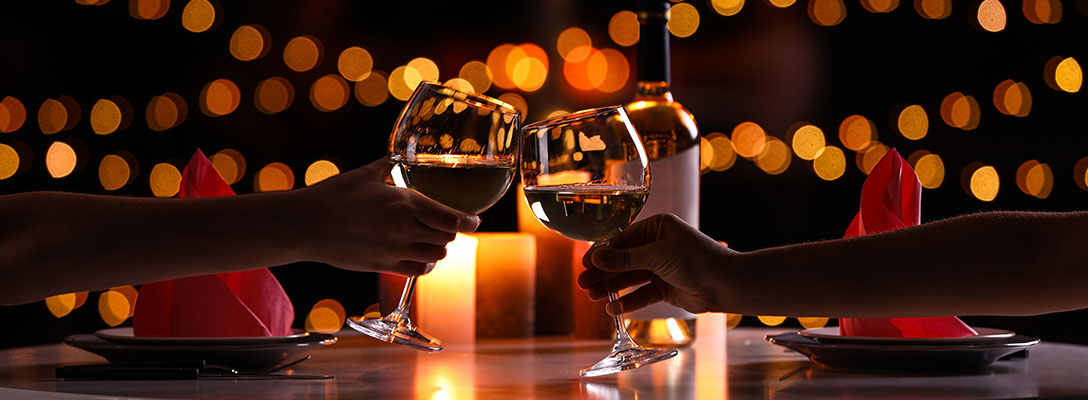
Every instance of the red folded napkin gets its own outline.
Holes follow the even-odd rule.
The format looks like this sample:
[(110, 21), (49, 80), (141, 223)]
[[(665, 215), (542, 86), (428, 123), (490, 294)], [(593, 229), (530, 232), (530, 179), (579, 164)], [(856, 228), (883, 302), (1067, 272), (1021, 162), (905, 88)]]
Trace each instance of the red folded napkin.
[[(294, 315), (293, 306), (280, 284), (266, 267), (254, 270), (189, 277), (146, 284), (141, 287), (133, 318), (134, 335), (139, 336), (164, 337), (234, 337), (281, 336), (290, 334)], [(184, 169), (178, 197), (213, 197), (234, 195), (233, 191), (217, 172), (199, 148)]]
[[(914, 171), (895, 150), (891, 148), (872, 170), (863, 185), (860, 209), (848, 228), (844, 237), (851, 237), (882, 232), (920, 224), (921, 185)], [(840, 335), (849, 336), (898, 337), (918, 338), (933, 337), (959, 337), (977, 335), (976, 331), (954, 316), (949, 317), (915, 318), (840, 318)]]

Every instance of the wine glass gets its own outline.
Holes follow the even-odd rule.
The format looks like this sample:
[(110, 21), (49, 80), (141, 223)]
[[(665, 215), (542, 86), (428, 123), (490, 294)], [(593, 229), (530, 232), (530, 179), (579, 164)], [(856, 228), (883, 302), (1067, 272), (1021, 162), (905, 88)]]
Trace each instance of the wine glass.
[[(602, 245), (632, 222), (640, 212), (649, 194), (650, 174), (647, 155), (639, 138), (622, 107), (612, 106), (581, 111), (530, 124), (522, 128), (521, 172), (526, 200), (537, 219), (549, 228), (573, 239), (594, 242), (594, 246)], [(611, 374), (668, 359), (678, 354), (675, 349), (658, 349), (642, 348), (631, 339), (620, 316), (615, 316), (616, 337), (611, 354), (592, 366), (581, 370), (580, 375), (588, 377)], [(616, 300), (616, 295), (609, 290), (609, 301)]]
[[(519, 113), (509, 104), (487, 96), (466, 92), (436, 83), (423, 82), (416, 89), (398, 118), (389, 141), (389, 158), (393, 164), (392, 177), (396, 186), (410, 188), (446, 205), (470, 215), (476, 215), (487, 209), (502, 197), (510, 185), (516, 168), (520, 118)], [(417, 276), (410, 276), (407, 281), (396, 309), (381, 319), (348, 318), (347, 324), (357, 331), (380, 340), (429, 351), (442, 351), (441, 341), (415, 328), (409, 316), (409, 306), (415, 287)]]

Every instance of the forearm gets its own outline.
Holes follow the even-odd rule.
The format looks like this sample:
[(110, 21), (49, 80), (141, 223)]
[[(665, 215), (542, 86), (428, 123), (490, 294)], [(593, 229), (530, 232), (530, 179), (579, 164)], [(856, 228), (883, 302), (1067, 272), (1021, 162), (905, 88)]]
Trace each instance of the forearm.
[(0, 222), (4, 227), (0, 237), (0, 274), (6, 282), (0, 289), (0, 304), (22, 303), (65, 292), (102, 289), (123, 284), (137, 284), (177, 277), (242, 270), (294, 262), (302, 257), (300, 234), (293, 225), (301, 219), (292, 192), (199, 199), (171, 199), (131, 198), (46, 192), (9, 195), (0, 202)]
[(1088, 280), (1088, 251), (1080, 242), (1088, 230), (1088, 213), (1025, 213), (1007, 212), (970, 215), (875, 235), (771, 248), (740, 255), (736, 268), (728, 268), (723, 277), (722, 302), (727, 311), (766, 315), (854, 317), (909, 317), (951, 315), (1028, 315), (1088, 307), (1088, 298), (1082, 288)]

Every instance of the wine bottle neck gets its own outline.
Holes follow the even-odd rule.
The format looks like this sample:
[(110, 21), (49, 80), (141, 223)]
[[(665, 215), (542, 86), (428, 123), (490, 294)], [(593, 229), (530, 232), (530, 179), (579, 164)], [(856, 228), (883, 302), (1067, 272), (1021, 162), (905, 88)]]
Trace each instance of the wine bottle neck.
[(640, 36), (637, 49), (637, 81), (642, 82), (663, 82), (667, 86), (670, 80), (669, 43), (669, 32), (667, 26), (669, 3), (665, 1), (656, 1), (650, 3), (638, 15), (640, 26)]

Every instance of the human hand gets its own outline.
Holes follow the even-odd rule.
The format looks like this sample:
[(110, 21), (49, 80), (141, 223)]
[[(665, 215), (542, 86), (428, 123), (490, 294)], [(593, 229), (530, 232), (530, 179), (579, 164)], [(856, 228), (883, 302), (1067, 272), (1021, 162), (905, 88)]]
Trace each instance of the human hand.
[(722, 311), (718, 293), (725, 280), (722, 271), (730, 259), (738, 253), (711, 239), (672, 214), (661, 214), (633, 224), (610, 240), (609, 245), (591, 248), (582, 259), (586, 269), (578, 278), (578, 285), (588, 290), (591, 300), (598, 301), (607, 298), (608, 290), (616, 291), (649, 282), (645, 285), (607, 305), (606, 310), (610, 315), (617, 315), (663, 301), (691, 312)]
[(446, 255), (445, 245), (454, 239), (457, 232), (474, 232), (480, 222), (479, 216), (469, 216), (435, 201), (413, 190), (389, 185), (384, 181), (392, 167), (387, 158), (382, 158), (367, 165), (336, 176), (303, 190), (311, 226), (310, 259), (350, 270), (390, 272), (405, 275), (418, 275), (427, 273), (434, 267), (434, 263)]

